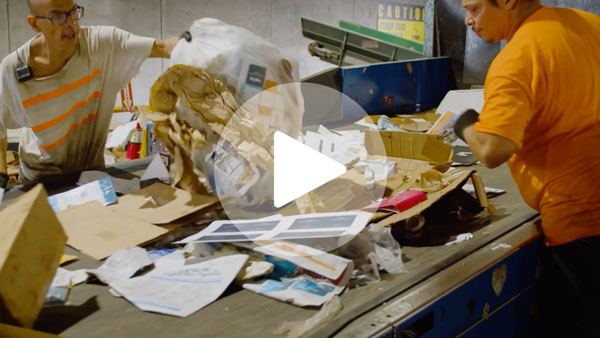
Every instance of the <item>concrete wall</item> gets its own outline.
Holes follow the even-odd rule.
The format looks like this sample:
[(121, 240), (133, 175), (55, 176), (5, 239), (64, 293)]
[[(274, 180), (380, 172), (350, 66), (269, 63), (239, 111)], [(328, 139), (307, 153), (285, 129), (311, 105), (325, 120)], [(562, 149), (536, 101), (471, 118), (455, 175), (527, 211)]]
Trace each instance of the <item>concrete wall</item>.
[[(78, 3), (85, 7), (86, 11), (82, 24), (87, 25), (99, 24), (114, 25), (140, 35), (162, 38), (180, 34), (196, 19), (203, 17), (213, 17), (245, 28), (277, 45), (299, 62), (302, 77), (331, 66), (309, 55), (307, 51), (309, 40), (302, 37), (299, 17), (304, 16), (334, 25), (340, 20), (350, 21), (372, 28), (376, 27), (378, 0), (79, 0)], [(464, 11), (461, 0), (438, 0), (436, 7), (440, 38), (441, 55), (450, 55), (458, 87), (466, 87), (470, 84), (482, 84), (489, 64), (500, 48), (498, 44), (487, 44), (476, 38), (464, 27)], [(28, 11), (25, 0), (0, 0), (0, 59), (33, 36), (33, 32), (25, 21)], [(146, 60), (139, 75), (132, 80), (135, 104), (147, 104), (151, 85), (169, 63), (163, 60)], [(544, 5), (565, 6), (583, 9), (600, 14), (600, 0), (543, 0)]]
[[(193, 20), (204, 17), (214, 17), (227, 23), (241, 26), (270, 41), (298, 60), (302, 77), (331, 66), (309, 55), (307, 49), (309, 40), (302, 37), (300, 26), (300, 17), (304, 16), (319, 20), (332, 25), (337, 25), (338, 20), (352, 21), (372, 28), (376, 28), (377, 0), (211, 0), (78, 0), (77, 3), (85, 7), (85, 16), (82, 20), (82, 25), (113, 25), (136, 34), (158, 38), (164, 38), (179, 34), (190, 26)], [(32, 37), (34, 33), (25, 21), (29, 11), (25, 0), (0, 0), (0, 59)], [(139, 74), (132, 80), (134, 100), (136, 104), (147, 104), (150, 88), (154, 81), (168, 65), (168, 61), (153, 59), (145, 61)]]

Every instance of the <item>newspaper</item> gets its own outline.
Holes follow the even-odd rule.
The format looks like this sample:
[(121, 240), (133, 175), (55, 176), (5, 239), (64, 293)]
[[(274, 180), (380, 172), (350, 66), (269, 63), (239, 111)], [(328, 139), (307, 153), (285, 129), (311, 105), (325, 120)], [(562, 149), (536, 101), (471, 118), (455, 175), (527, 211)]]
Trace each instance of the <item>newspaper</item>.
[(358, 234), (370, 221), (372, 214), (365, 212), (339, 212), (337, 213), (322, 213), (288, 216), (284, 217), (253, 220), (222, 220), (212, 222), (206, 229), (175, 243), (182, 244), (196, 241), (203, 242), (231, 242), (275, 240), (301, 238), (317, 238), (351, 236)]

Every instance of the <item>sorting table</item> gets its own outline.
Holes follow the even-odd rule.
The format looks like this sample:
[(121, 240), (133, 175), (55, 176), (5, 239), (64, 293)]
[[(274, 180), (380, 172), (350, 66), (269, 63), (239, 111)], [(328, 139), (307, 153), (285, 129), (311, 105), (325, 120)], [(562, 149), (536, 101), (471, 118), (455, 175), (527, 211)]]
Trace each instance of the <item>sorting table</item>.
[[(398, 274), (383, 274), (380, 282), (345, 291), (341, 296), (343, 308), (334, 318), (309, 332), (307, 336), (318, 337), (335, 336), (346, 337), (457, 336), (511, 336), (524, 333), (531, 329), (531, 307), (534, 302), (536, 271), (543, 242), (538, 223), (538, 214), (523, 202), (506, 166), (492, 170), (479, 166), (474, 166), (487, 186), (504, 189), (506, 193), (489, 200), (497, 209), (493, 216), (484, 211), (468, 222), (428, 225), (424, 230), (434, 232), (432, 244), (401, 247), (407, 272)], [(273, 331), (285, 322), (309, 319), (319, 309), (306, 309), (265, 297), (233, 285), (215, 302), (186, 318), (180, 318), (141, 311), (125, 299), (112, 296), (105, 285), (90, 283), (74, 287), (71, 291), (70, 306), (43, 309), (36, 324), (36, 329), (69, 337), (266, 337), (276, 336)], [(139, 161), (107, 170), (115, 176), (141, 175), (148, 161)], [(70, 270), (98, 267), (100, 262), (66, 246), (65, 252), (78, 255), (80, 259), (66, 267)], [(444, 245), (452, 236), (471, 231), (473, 239), (449, 246)], [(50, 189), (61, 190), (74, 183), (72, 178), (46, 184)]]

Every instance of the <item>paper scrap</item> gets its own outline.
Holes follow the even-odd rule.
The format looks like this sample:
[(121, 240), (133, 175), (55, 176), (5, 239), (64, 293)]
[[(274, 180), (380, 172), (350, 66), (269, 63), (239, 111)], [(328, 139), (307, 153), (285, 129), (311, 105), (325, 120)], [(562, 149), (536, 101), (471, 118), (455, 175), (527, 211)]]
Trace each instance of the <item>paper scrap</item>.
[[(485, 191), (488, 198), (489, 198), (505, 193), (506, 191), (502, 189), (493, 188), (489, 187), (485, 187)], [(463, 190), (472, 195), (476, 194), (474, 186), (471, 184), (464, 184), (462, 188), (463, 188)]]
[(76, 184), (79, 186), (98, 180), (107, 176), (111, 181), (115, 191), (121, 194), (127, 194), (135, 192), (140, 190), (140, 178), (124, 179), (116, 178), (109, 175), (105, 172), (99, 171), (85, 171), (81, 173), (79, 180)]
[(68, 263), (73, 261), (78, 260), (78, 256), (74, 255), (70, 255), (64, 254), (61, 257), (60, 262), (59, 260), (59, 265), (64, 265), (62, 264)]
[(45, 307), (50, 306), (62, 305), (66, 303), (68, 299), (70, 288), (68, 287), (58, 287), (50, 286), (47, 293), (43, 306)]
[(249, 290), (284, 302), (291, 303), (298, 306), (320, 306), (329, 300), (334, 296), (340, 294), (344, 289), (344, 287), (336, 286), (324, 281), (317, 281), (307, 276), (301, 276), (291, 279), (285, 279), (281, 281), (273, 280), (268, 280), (260, 284), (243, 284), (244, 288)]
[(105, 148), (123, 147), (127, 144), (130, 139), (131, 134), (136, 128), (139, 122), (140, 121), (132, 121), (123, 125), (119, 126), (113, 131), (109, 133), (107, 139), (106, 143)]
[(157, 179), (161, 181), (166, 184), (168, 184), (170, 180), (170, 175), (168, 170), (165, 165), (160, 156), (156, 155), (152, 160), (148, 166), (146, 170), (140, 179), (142, 181), (153, 179)]
[(140, 269), (152, 264), (154, 263), (146, 251), (142, 248), (134, 246), (118, 251), (112, 255), (99, 267), (95, 269), (88, 269), (87, 272), (94, 275), (100, 280), (106, 284), (110, 284), (116, 282), (129, 279), (132, 276)]
[(278, 241), (265, 245), (257, 246), (254, 250), (258, 252), (280, 258), (291, 262), (300, 267), (316, 273), (333, 281), (337, 280), (343, 275), (345, 271), (353, 271), (353, 265), (351, 260), (338, 256), (307, 246), (286, 241)]
[(445, 244), (447, 246), (460, 243), (473, 238), (473, 234), (471, 233), (465, 233), (457, 235), (456, 239)]
[(98, 201), (104, 205), (108, 205), (116, 202), (117, 198), (116, 193), (112, 185), (110, 178), (105, 177), (100, 179), (65, 192), (53, 195), (48, 197), (48, 201), (53, 210), (57, 212), (65, 210), (70, 206), (77, 206), (92, 201)]
[(196, 241), (203, 242), (234, 242), (290, 239), (297, 238), (317, 238), (351, 236), (358, 234), (370, 221), (372, 214), (367, 212), (339, 212), (337, 213), (320, 213), (289, 216), (283, 217), (279, 220), (222, 220), (212, 222), (205, 230), (174, 243), (182, 244)]
[(109, 284), (115, 290), (136, 306), (142, 310), (166, 314), (181, 317), (186, 317), (216, 300), (226, 289), (233, 280), (248, 259), (247, 255), (236, 254), (227, 256), (220, 256), (210, 260), (171, 269), (156, 269), (145, 275)]
[(367, 122), (363, 119), (357, 120), (354, 124), (365, 127), (370, 129), (377, 130), (378, 130), (378, 128), (377, 124)]
[(497, 244), (493, 243), (491, 249), (491, 251), (494, 251), (500, 249), (510, 249), (512, 246), (508, 244), (504, 243), (501, 243)]

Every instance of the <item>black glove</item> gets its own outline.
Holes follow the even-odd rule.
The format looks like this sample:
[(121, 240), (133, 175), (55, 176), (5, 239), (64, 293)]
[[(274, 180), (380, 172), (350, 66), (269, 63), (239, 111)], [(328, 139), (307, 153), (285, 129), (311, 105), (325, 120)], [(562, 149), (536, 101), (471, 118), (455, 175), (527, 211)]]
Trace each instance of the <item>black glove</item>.
[(463, 133), (464, 129), (474, 124), (478, 119), (479, 113), (472, 109), (468, 109), (458, 118), (454, 125), (454, 132), (457, 137), (466, 142), (464, 138)]
[(190, 32), (188, 31), (184, 31), (180, 36), (181, 39), (185, 39), (187, 42), (191, 42), (192, 38), (192, 36)]
[(0, 189), (4, 189), (5, 190), (8, 184), (9, 178), (9, 176), (8, 175), (4, 173), (0, 173)]

